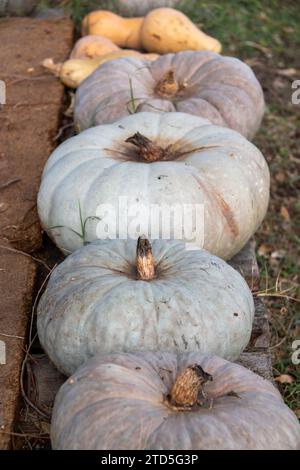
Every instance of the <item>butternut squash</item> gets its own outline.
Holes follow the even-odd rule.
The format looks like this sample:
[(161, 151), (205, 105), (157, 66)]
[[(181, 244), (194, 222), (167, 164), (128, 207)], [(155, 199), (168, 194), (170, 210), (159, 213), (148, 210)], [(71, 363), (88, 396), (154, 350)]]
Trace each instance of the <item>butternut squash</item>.
[(124, 18), (112, 12), (104, 10), (100, 10), (98, 11), (94, 11), (85, 16), (82, 25), (82, 35), (100, 35), (109, 39), (118, 46), (133, 49), (141, 49), (142, 47), (140, 36), (141, 29), (144, 19), (143, 17), (128, 18)]
[(106, 37), (94, 35), (88, 35), (79, 39), (75, 44), (72, 50), (70, 55), (70, 59), (92, 59), (113, 52), (120, 51), (120, 48), (109, 39), (106, 38)]
[(52, 58), (45, 59), (42, 64), (46, 68), (56, 75), (67, 86), (71, 88), (77, 88), (81, 82), (85, 79), (101, 65), (111, 60), (126, 57), (136, 57), (145, 60), (154, 60), (159, 57), (157, 54), (151, 53), (142, 54), (134, 50), (121, 50), (90, 59), (70, 59), (62, 63), (55, 63)]
[(207, 50), (220, 53), (221, 49), (221, 45), (218, 40), (207, 35), (196, 27), (183, 13), (171, 8), (158, 8), (147, 14), (143, 23), (141, 30), (141, 40), (143, 48), (150, 52), (156, 52), (162, 54), (173, 52), (177, 52), (185, 50)]

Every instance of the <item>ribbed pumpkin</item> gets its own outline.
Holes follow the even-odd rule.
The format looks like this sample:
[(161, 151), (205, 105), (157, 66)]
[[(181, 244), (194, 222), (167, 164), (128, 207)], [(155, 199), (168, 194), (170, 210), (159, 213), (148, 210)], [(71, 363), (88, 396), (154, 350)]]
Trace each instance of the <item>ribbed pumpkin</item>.
[(112, 61), (94, 72), (77, 90), (75, 106), (75, 120), (80, 130), (99, 124), (110, 123), (121, 117), (128, 115), (132, 111), (129, 105), (134, 100), (134, 112), (144, 111), (161, 112), (180, 111), (206, 118), (215, 124), (228, 127), (238, 131), (247, 138), (252, 138), (259, 127), (264, 111), (264, 101), (262, 89), (250, 67), (236, 58), (228, 57), (223, 57), (215, 53), (206, 51), (187, 51), (174, 54), (166, 54), (150, 64), (138, 58), (128, 58)]
[[(120, 14), (127, 17), (142, 16), (146, 14), (153, 9), (161, 7), (173, 7), (177, 5), (181, 0), (115, 0), (113, 5), (115, 10)], [(102, 7), (105, 8), (107, 3), (111, 5), (111, 0), (104, 0)]]
[(39, 0), (0, 0), (0, 16), (4, 16), (8, 15), (15, 16), (25, 16), (32, 12), (32, 11), (37, 4)]
[[(52, 420), (51, 437), (53, 449), (120, 450), (146, 449), (159, 450), (295, 450), (300, 448), (300, 428), (298, 420), (284, 403), (279, 393), (271, 383), (243, 367), (214, 356), (204, 356), (198, 353), (177, 354), (144, 352), (132, 354), (117, 354), (94, 357), (76, 372), (61, 388), (56, 398)], [(198, 397), (198, 403), (193, 404)]]
[[(227, 260), (241, 249), (259, 226), (266, 212), (269, 194), (269, 173), (267, 165), (259, 150), (239, 134), (223, 127), (214, 126), (198, 117), (182, 113), (139, 113), (127, 117), (110, 125), (91, 128), (66, 141), (55, 150), (46, 163), (38, 197), (38, 208), (42, 226), (65, 253), (70, 253), (87, 242), (100, 238), (135, 238), (143, 234), (153, 238), (181, 239), (198, 245)], [(190, 207), (194, 213), (199, 206), (204, 210), (204, 220), (196, 225), (193, 221), (194, 235), (188, 236), (182, 229), (182, 224), (178, 221), (177, 228), (171, 226), (168, 235), (164, 237), (162, 225), (159, 221), (150, 223), (149, 211), (153, 207), (161, 209), (176, 207)], [(119, 226), (108, 228), (108, 234), (97, 235), (98, 216), (104, 216), (100, 209), (109, 205), (112, 213), (128, 214), (127, 220), (119, 216)], [(139, 208), (142, 230), (131, 230), (135, 212)], [(204, 235), (204, 241), (196, 239), (199, 232)], [(151, 235), (152, 227), (157, 235)]]
[(155, 240), (152, 248), (147, 239), (139, 239), (138, 243), (133, 240), (116, 240), (96, 241), (70, 255), (52, 274), (46, 290), (39, 304), (37, 322), (40, 341), (53, 363), (63, 372), (68, 375), (72, 373), (88, 358), (98, 353), (121, 351), (147, 350), (192, 351), (213, 352), (230, 359), (236, 359), (248, 343), (250, 336), (254, 311), (252, 295), (245, 281), (240, 274), (222, 260), (203, 250), (188, 250), (185, 244), (177, 241)]

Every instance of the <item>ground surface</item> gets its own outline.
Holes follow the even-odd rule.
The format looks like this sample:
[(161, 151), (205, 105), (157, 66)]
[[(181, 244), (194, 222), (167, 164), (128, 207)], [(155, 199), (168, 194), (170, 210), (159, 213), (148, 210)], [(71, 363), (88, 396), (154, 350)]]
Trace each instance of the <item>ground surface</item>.
[(0, 313), (0, 341), (5, 341), (6, 351), (6, 364), (0, 364), (0, 448), (7, 448), (18, 401), (20, 368), (24, 350), (26, 334), (31, 311), (33, 288), (37, 272), (37, 263), (31, 258), (12, 250), (21, 250), (27, 253), (32, 253), (39, 249), (42, 243), (42, 237), (36, 211), (36, 198), (42, 170), (46, 160), (55, 145), (54, 139), (60, 120), (61, 105), (64, 95), (64, 89), (55, 78), (44, 72), (40, 64), (43, 59), (54, 55), (56, 59), (63, 60), (67, 55), (72, 42), (73, 28), (70, 21), (57, 21), (51, 22), (26, 19), (1, 19), (0, 24), (0, 43), (6, 47), (0, 47), (0, 63), (5, 64), (1, 69), (0, 79), (5, 81), (7, 94), (7, 103), (1, 108), (0, 117), (0, 290), (1, 294)]

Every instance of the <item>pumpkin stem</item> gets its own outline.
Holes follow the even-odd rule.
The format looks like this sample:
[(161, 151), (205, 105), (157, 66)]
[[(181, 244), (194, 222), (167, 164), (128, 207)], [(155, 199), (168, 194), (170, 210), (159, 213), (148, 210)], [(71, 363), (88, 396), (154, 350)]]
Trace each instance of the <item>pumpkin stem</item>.
[(145, 238), (139, 237), (137, 242), (136, 259), (136, 267), (139, 279), (142, 280), (152, 280), (155, 276), (154, 259), (152, 253), (152, 248), (149, 240)]
[(181, 87), (177, 80), (175, 78), (174, 72), (173, 70), (169, 70), (166, 74), (157, 84), (154, 91), (159, 95), (165, 98), (170, 98), (174, 96), (180, 91)]
[(195, 406), (198, 402), (199, 394), (202, 390), (202, 388), (207, 382), (212, 380), (212, 376), (203, 370), (201, 366), (197, 364), (194, 364), (189, 366), (179, 373), (179, 374), (176, 378), (171, 390), (169, 397), (169, 403), (172, 408), (176, 408), (180, 411), (186, 409), (190, 409)]
[(147, 162), (154, 162), (160, 160), (164, 160), (171, 159), (172, 155), (169, 147), (164, 149), (143, 135), (138, 132), (124, 141), (132, 144), (137, 147), (139, 156)]

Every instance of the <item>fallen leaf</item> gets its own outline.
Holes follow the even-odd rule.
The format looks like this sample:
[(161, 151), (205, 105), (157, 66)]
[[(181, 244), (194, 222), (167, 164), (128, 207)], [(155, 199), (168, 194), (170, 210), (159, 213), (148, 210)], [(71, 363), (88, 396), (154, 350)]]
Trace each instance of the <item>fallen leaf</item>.
[(280, 213), (281, 216), (285, 221), (289, 222), (290, 220), (290, 216), (288, 210), (285, 206), (281, 206)]
[(42, 421), (38, 424), (40, 424), (41, 431), (44, 433), (50, 434), (50, 423), (43, 421)]
[(293, 68), (289, 68), (285, 69), (278, 69), (277, 72), (280, 75), (287, 77), (292, 77), (298, 74), (298, 73), (297, 69)]
[(284, 29), (282, 30), (288, 33), (294, 33), (295, 31), (296, 30), (292, 27), (288, 26), (288, 27), (281, 28)]
[(288, 311), (288, 310), (284, 305), (282, 308), (281, 306), (280, 313), (281, 315), (285, 315)]
[(295, 379), (291, 375), (287, 374), (282, 374), (275, 378), (275, 381), (281, 383), (293, 383)]
[(281, 249), (282, 250), (278, 250), (271, 253), (271, 258), (274, 259), (281, 259), (285, 257), (286, 253), (286, 251)]
[(258, 254), (261, 256), (267, 256), (271, 253), (273, 248), (269, 245), (265, 244), (263, 244), (259, 246), (258, 250)]

